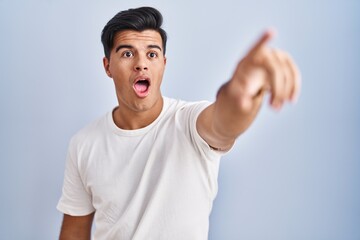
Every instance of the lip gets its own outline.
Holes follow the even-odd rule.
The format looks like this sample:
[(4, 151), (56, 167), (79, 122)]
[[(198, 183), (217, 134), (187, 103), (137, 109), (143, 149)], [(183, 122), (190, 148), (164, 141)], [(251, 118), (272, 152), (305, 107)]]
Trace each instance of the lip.
[[(144, 98), (148, 96), (150, 92), (151, 82), (150, 78), (148, 76), (144, 75), (140, 75), (136, 77), (135, 78), (133, 82), (133, 89), (136, 95), (140, 98)], [(142, 86), (137, 85), (140, 81), (144, 81), (143, 80), (147, 81), (146, 86), (145, 86), (141, 84)]]

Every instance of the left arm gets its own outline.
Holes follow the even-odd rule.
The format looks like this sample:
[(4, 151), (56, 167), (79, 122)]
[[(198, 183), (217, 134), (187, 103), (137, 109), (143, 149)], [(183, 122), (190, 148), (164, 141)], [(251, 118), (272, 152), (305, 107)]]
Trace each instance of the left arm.
[(264, 33), (260, 39), (249, 52), (238, 64), (232, 78), (219, 89), (215, 102), (204, 110), (199, 116), (197, 122), (197, 129), (200, 135), (211, 147), (225, 151), (231, 148), (237, 137), (243, 133), (251, 124), (254, 120), (261, 106), (265, 92), (269, 92), (271, 96), (270, 104), (275, 109), (279, 110), (286, 101), (296, 101), (300, 90), (300, 74), (294, 62), (286, 52), (269, 48), (267, 44), (272, 37), (273, 33), (269, 31)]

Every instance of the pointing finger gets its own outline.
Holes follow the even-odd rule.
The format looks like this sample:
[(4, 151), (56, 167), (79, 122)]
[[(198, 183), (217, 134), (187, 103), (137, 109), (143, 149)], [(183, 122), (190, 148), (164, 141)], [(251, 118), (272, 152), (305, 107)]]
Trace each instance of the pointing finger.
[(263, 48), (273, 37), (275, 33), (274, 34), (274, 30), (268, 30), (264, 32), (260, 38), (251, 49), (249, 53), (251, 55), (255, 54)]

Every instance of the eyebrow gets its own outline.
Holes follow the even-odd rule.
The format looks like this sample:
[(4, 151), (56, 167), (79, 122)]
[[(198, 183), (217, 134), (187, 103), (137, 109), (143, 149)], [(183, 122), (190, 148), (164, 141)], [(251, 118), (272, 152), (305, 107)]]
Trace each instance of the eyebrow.
[(155, 48), (160, 50), (161, 51), (162, 51), (161, 47), (157, 45), (148, 45), (148, 48)]
[[(126, 48), (131, 49), (135, 48), (131, 45), (119, 45), (115, 50), (115, 52), (117, 52), (121, 49)], [(147, 47), (148, 49), (155, 48), (160, 50), (161, 51), (162, 51), (161, 47), (157, 45), (148, 45)]]

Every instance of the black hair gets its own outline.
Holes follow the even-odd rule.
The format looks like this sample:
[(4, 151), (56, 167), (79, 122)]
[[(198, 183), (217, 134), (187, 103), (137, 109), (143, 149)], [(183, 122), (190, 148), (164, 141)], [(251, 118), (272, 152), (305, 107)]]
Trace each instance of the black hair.
[(113, 47), (114, 42), (114, 38), (117, 33), (126, 30), (134, 30), (140, 32), (144, 30), (153, 30), (158, 31), (162, 39), (163, 51), (165, 56), (166, 49), (167, 33), (160, 27), (162, 26), (163, 18), (161, 14), (157, 9), (150, 7), (139, 7), (141, 8), (130, 9), (117, 13), (105, 26), (103, 30), (102, 29), (101, 39), (104, 49), (105, 56), (110, 60), (110, 54)]

